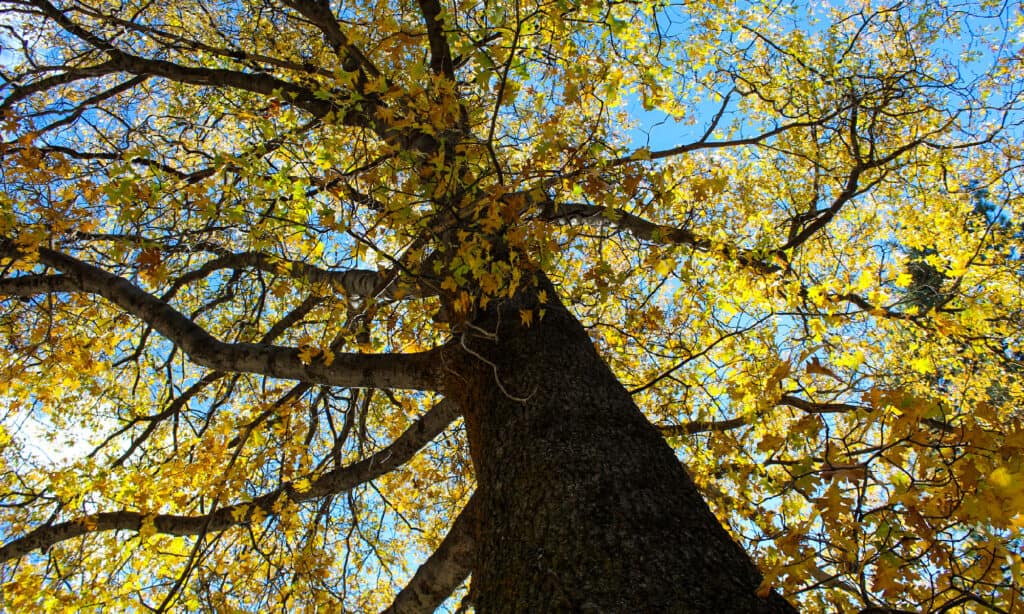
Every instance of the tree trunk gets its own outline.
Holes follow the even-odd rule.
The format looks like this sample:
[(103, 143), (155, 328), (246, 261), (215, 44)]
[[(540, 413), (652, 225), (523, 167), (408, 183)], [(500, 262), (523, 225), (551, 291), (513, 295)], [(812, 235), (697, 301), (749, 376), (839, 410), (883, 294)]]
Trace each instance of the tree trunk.
[[(581, 324), (559, 304), (545, 304), (546, 314), (538, 321), (535, 300), (520, 298), (478, 317), (446, 359), (447, 389), (463, 407), (476, 474), (481, 510), (471, 596), (478, 612), (795, 612), (790, 604), (774, 593), (763, 599), (754, 595), (761, 580), (758, 570), (712, 514), (680, 462), (597, 353)], [(519, 310), (534, 307), (533, 325), (523, 326)], [(549, 297), (556, 295), (545, 279), (541, 282)]]

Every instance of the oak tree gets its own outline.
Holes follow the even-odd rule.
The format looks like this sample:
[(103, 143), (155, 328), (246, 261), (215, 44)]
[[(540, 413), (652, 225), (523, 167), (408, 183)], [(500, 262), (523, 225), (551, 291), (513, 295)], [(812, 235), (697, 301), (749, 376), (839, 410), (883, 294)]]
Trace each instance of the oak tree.
[(569, 612), (1015, 611), (1024, 607), (1024, 434), (1022, 210), (1022, 15), (1010, 3), (894, 0), (806, 3), (640, 0), (218, 0), (0, 0), (0, 560), (0, 607), (8, 611), (433, 611), (436, 607)]

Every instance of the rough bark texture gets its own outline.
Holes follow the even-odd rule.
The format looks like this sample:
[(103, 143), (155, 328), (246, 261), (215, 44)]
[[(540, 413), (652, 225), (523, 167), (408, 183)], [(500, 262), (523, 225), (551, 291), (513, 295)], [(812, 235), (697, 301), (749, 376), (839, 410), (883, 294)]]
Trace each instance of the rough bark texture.
[(518, 309), (532, 306), (527, 298), (476, 319), (474, 325), (497, 335), (491, 340), (468, 328), (462, 347), (447, 356), (447, 389), (463, 408), (477, 475), (480, 520), (471, 596), (479, 612), (795, 612), (789, 604), (774, 594), (763, 600), (754, 594), (761, 580), (758, 570), (711, 513), (678, 459), (600, 358), (582, 326), (559, 305), (546, 305), (546, 316), (528, 328), (521, 324)]

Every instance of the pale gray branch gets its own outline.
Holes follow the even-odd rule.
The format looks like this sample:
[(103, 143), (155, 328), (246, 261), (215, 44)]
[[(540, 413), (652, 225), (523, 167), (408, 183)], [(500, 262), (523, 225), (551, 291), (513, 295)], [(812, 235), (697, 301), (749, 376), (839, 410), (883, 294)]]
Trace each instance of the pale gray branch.
[(251, 500), (223, 507), (210, 514), (193, 516), (164, 514), (147, 514), (131, 511), (103, 512), (60, 523), (42, 526), (0, 547), (0, 561), (11, 560), (25, 555), (36, 549), (44, 550), (60, 542), (91, 533), (116, 530), (139, 531), (144, 522), (152, 521), (157, 532), (170, 535), (197, 535), (250, 523), (256, 515), (271, 516), (276, 515), (275, 506), (281, 499), (298, 503), (340, 493), (385, 474), (406, 463), (427, 443), (447, 428), (459, 415), (459, 409), (450, 400), (442, 400), (410, 426), (407, 430), (387, 447), (363, 460), (348, 466), (341, 467), (315, 478), (307, 476), (311, 486), (301, 492), (290, 483)]
[[(32, 276), (33, 280), (24, 282), (24, 287), (34, 283), (42, 288), (56, 284), (63, 290), (85, 292), (102, 296), (126, 312), (140, 319), (178, 346), (196, 363), (218, 371), (256, 373), (274, 377), (337, 386), (434, 390), (438, 388), (437, 359), (434, 351), (406, 354), (364, 354), (338, 353), (329, 366), (321, 359), (315, 359), (308, 364), (299, 359), (299, 349), (266, 344), (238, 343), (223, 343), (177, 310), (127, 280), (65, 254), (46, 248), (38, 248), (39, 262), (55, 269), (64, 275), (47, 277)], [(23, 256), (11, 241), (0, 238), (0, 255), (16, 259)]]
[(381, 614), (428, 614), (434, 612), (447, 598), (468, 576), (472, 570), (475, 548), (474, 528), (478, 522), (479, 506), (474, 495), (456, 519), (447, 535), (439, 546), (419, 568), (411, 580), (399, 593), (391, 605)]

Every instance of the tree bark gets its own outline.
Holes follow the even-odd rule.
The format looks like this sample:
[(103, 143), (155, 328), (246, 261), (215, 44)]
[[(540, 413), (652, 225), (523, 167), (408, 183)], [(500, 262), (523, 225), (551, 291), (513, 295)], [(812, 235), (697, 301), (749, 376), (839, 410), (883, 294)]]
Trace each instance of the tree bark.
[[(598, 355), (581, 324), (560, 304), (537, 305), (535, 292), (477, 317), (445, 359), (446, 389), (463, 409), (478, 483), (479, 520), (470, 598), (479, 612), (796, 612), (784, 599), (773, 593), (762, 599), (755, 594), (762, 578), (753, 563), (714, 517), (679, 460)], [(523, 326), (519, 309), (535, 309), (532, 326)], [(544, 279), (540, 284), (550, 298), (556, 293)], [(536, 308), (545, 307), (545, 316), (538, 321)]]

